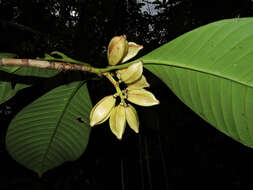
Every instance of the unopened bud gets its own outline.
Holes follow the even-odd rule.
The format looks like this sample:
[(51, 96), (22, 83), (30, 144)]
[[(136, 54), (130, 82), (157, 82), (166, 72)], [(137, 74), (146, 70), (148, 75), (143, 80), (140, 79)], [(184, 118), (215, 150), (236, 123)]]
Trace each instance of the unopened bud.
[(127, 54), (128, 50), (128, 43), (125, 35), (120, 35), (122, 36), (116, 36), (112, 38), (108, 46), (107, 55), (108, 61), (110, 66), (111, 65), (115, 65), (119, 64), (122, 60)]
[(159, 104), (159, 100), (156, 99), (154, 95), (150, 92), (144, 89), (138, 89), (136, 90), (128, 90), (127, 93), (127, 100), (135, 104), (142, 106), (151, 106)]
[(113, 95), (109, 95), (111, 96), (107, 96), (100, 100), (92, 109), (90, 115), (90, 124), (91, 128), (92, 126), (100, 124), (106, 121), (109, 117), (112, 110), (115, 105), (116, 101), (116, 98), (113, 97)]
[(150, 86), (146, 79), (144, 75), (142, 75), (140, 79), (133, 83), (129, 85), (128, 85), (127, 89), (129, 90), (138, 89), (142, 89)]
[(126, 118), (127, 122), (131, 129), (133, 129), (137, 134), (139, 131), (139, 121), (137, 112), (133, 106), (129, 104), (128, 105), (125, 109), (126, 113)]
[(112, 132), (117, 138), (121, 140), (124, 132), (125, 130), (126, 124), (126, 120), (125, 107), (123, 105), (119, 105), (114, 108), (113, 109), (110, 118), (109, 122), (110, 126), (110, 128)]
[(123, 58), (122, 63), (126, 62), (127, 61), (136, 56), (141, 49), (143, 49), (143, 46), (141, 45), (139, 45), (133, 42), (128, 42), (128, 50), (127, 55)]
[(116, 71), (117, 75), (118, 78), (125, 83), (128, 84), (132, 83), (140, 79), (142, 75), (143, 69), (143, 64), (140, 60), (140, 62), (135, 63), (124, 69), (118, 70)]

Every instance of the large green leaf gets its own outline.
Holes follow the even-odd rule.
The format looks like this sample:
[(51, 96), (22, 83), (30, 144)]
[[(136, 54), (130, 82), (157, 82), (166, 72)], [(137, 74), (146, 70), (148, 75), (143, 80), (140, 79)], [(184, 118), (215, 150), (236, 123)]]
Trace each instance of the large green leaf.
[(87, 145), (90, 131), (89, 122), (89, 113), (92, 106), (89, 95), (86, 83), (80, 82), (75, 82), (70, 84), (58, 87), (50, 91), (30, 104), (17, 114), (15, 118), (11, 122), (8, 129), (6, 138), (7, 150), (15, 160), (24, 166), (37, 172), (41, 176), (46, 171), (58, 166), (66, 161), (77, 160), (84, 151)]
[[(1, 67), (0, 70), (6, 72), (22, 76), (26, 76), (45, 77), (50, 77), (56, 75), (58, 71), (54, 70), (43, 69), (27, 67)], [(0, 104), (6, 101), (15, 95), (17, 92), (18, 91), (29, 86), (30, 85), (19, 83), (18, 83), (13, 86), (11, 83), (11, 82), (0, 81)]]
[(141, 58), (145, 64), (145, 67), (165, 82), (170, 89), (187, 105), (201, 117), (219, 130), (236, 140), (248, 146), (253, 148), (253, 119), (252, 115), (253, 111), (253, 18), (243, 18), (241, 19), (232, 19), (224, 20), (209, 24), (189, 32), (166, 44)]

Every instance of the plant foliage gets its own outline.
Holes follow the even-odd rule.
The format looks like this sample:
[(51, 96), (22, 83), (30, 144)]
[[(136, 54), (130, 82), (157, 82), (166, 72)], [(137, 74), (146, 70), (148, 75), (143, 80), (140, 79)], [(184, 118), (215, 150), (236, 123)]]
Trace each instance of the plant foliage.
[(70, 84), (60, 86), (50, 91), (30, 104), (17, 114), (10, 124), (7, 133), (6, 140), (7, 148), (12, 157), (24, 166), (37, 172), (40, 176), (49, 169), (56, 167), (65, 162), (76, 160), (84, 151), (88, 143), (90, 130), (89, 123), (89, 114), (91, 107), (91, 103), (86, 83), (84, 82), (74, 82)]
[(158, 77), (188, 106), (202, 118), (222, 132), (245, 145), (253, 148), (253, 118), (252, 116), (253, 106), (253, 25), (252, 18), (244, 18), (240, 19), (231, 19), (215, 22), (199, 28), (187, 33), (155, 50), (141, 59), (146, 64), (146, 68)]
[[(253, 110), (253, 25), (251, 17), (240, 19), (229, 19), (216, 22), (203, 26), (185, 34), (140, 58), (143, 62), (146, 68), (158, 77), (188, 106), (202, 118), (222, 132), (245, 145), (253, 148), (253, 118), (251, 114)], [(27, 106), (17, 114), (10, 124), (6, 138), (7, 148), (12, 157), (24, 166), (35, 171), (40, 175), (48, 170), (58, 166), (66, 161), (75, 160), (83, 153), (87, 145), (90, 131), (89, 126), (89, 113), (92, 108), (86, 82), (77, 82), (59, 86), (40, 97)], [(24, 68), (4, 68), (0, 70), (12, 74), (50, 77), (57, 73), (44, 73), (40, 70)], [(4, 102), (14, 95), (19, 90), (26, 87), (21, 85), (13, 88), (9, 82), (0, 82), (0, 88), (1, 92), (0, 103)]]

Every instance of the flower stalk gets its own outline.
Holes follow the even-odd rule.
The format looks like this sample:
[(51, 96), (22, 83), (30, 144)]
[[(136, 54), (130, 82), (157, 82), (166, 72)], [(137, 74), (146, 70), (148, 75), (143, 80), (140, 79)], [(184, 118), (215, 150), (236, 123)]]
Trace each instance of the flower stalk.
[(125, 98), (119, 86), (119, 82), (116, 81), (111, 74), (112, 73), (109, 73), (107, 72), (102, 74), (112, 83), (115, 88), (117, 93), (116, 94), (120, 97), (121, 101), (121, 103), (124, 105), (122, 106), (126, 106), (127, 105), (125, 101)]

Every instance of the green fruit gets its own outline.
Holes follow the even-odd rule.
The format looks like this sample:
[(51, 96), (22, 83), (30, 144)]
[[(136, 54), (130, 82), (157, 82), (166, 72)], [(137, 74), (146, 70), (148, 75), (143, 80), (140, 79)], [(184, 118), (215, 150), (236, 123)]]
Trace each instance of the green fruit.
[(122, 59), (127, 55), (128, 49), (128, 43), (125, 35), (120, 35), (122, 36), (116, 36), (112, 38), (108, 46), (107, 55), (108, 61), (110, 66), (111, 65), (116, 65), (120, 63), (121, 63)]
[(150, 86), (146, 79), (144, 75), (142, 75), (140, 79), (133, 83), (129, 85), (128, 85), (127, 89), (129, 90), (138, 89), (142, 89)]
[(133, 106), (129, 104), (128, 105), (125, 109), (126, 115), (126, 119), (128, 124), (131, 129), (132, 129), (137, 133), (139, 133), (139, 121), (137, 112)]
[(141, 49), (143, 49), (143, 46), (141, 45), (139, 45), (133, 42), (128, 42), (128, 51), (127, 55), (123, 58), (122, 63), (123, 63), (127, 61), (136, 56)]
[(121, 69), (116, 71), (117, 75), (118, 78), (122, 81), (127, 84), (133, 83), (141, 78), (143, 71), (143, 64), (140, 60), (140, 62), (135, 63), (124, 69)]
[(125, 107), (121, 104), (113, 108), (110, 118), (109, 122), (110, 126), (110, 128), (113, 134), (120, 140), (122, 139), (123, 134), (125, 130), (126, 124), (126, 118)]
[(127, 93), (127, 100), (135, 104), (142, 106), (151, 106), (159, 104), (159, 100), (156, 99), (154, 95), (150, 92), (144, 89), (138, 89), (136, 90), (128, 90)]
[(115, 106), (116, 100), (113, 95), (109, 95), (111, 96), (107, 96), (100, 100), (92, 109), (90, 115), (90, 124), (91, 128), (92, 126), (100, 124), (106, 121), (109, 117), (114, 106)]

